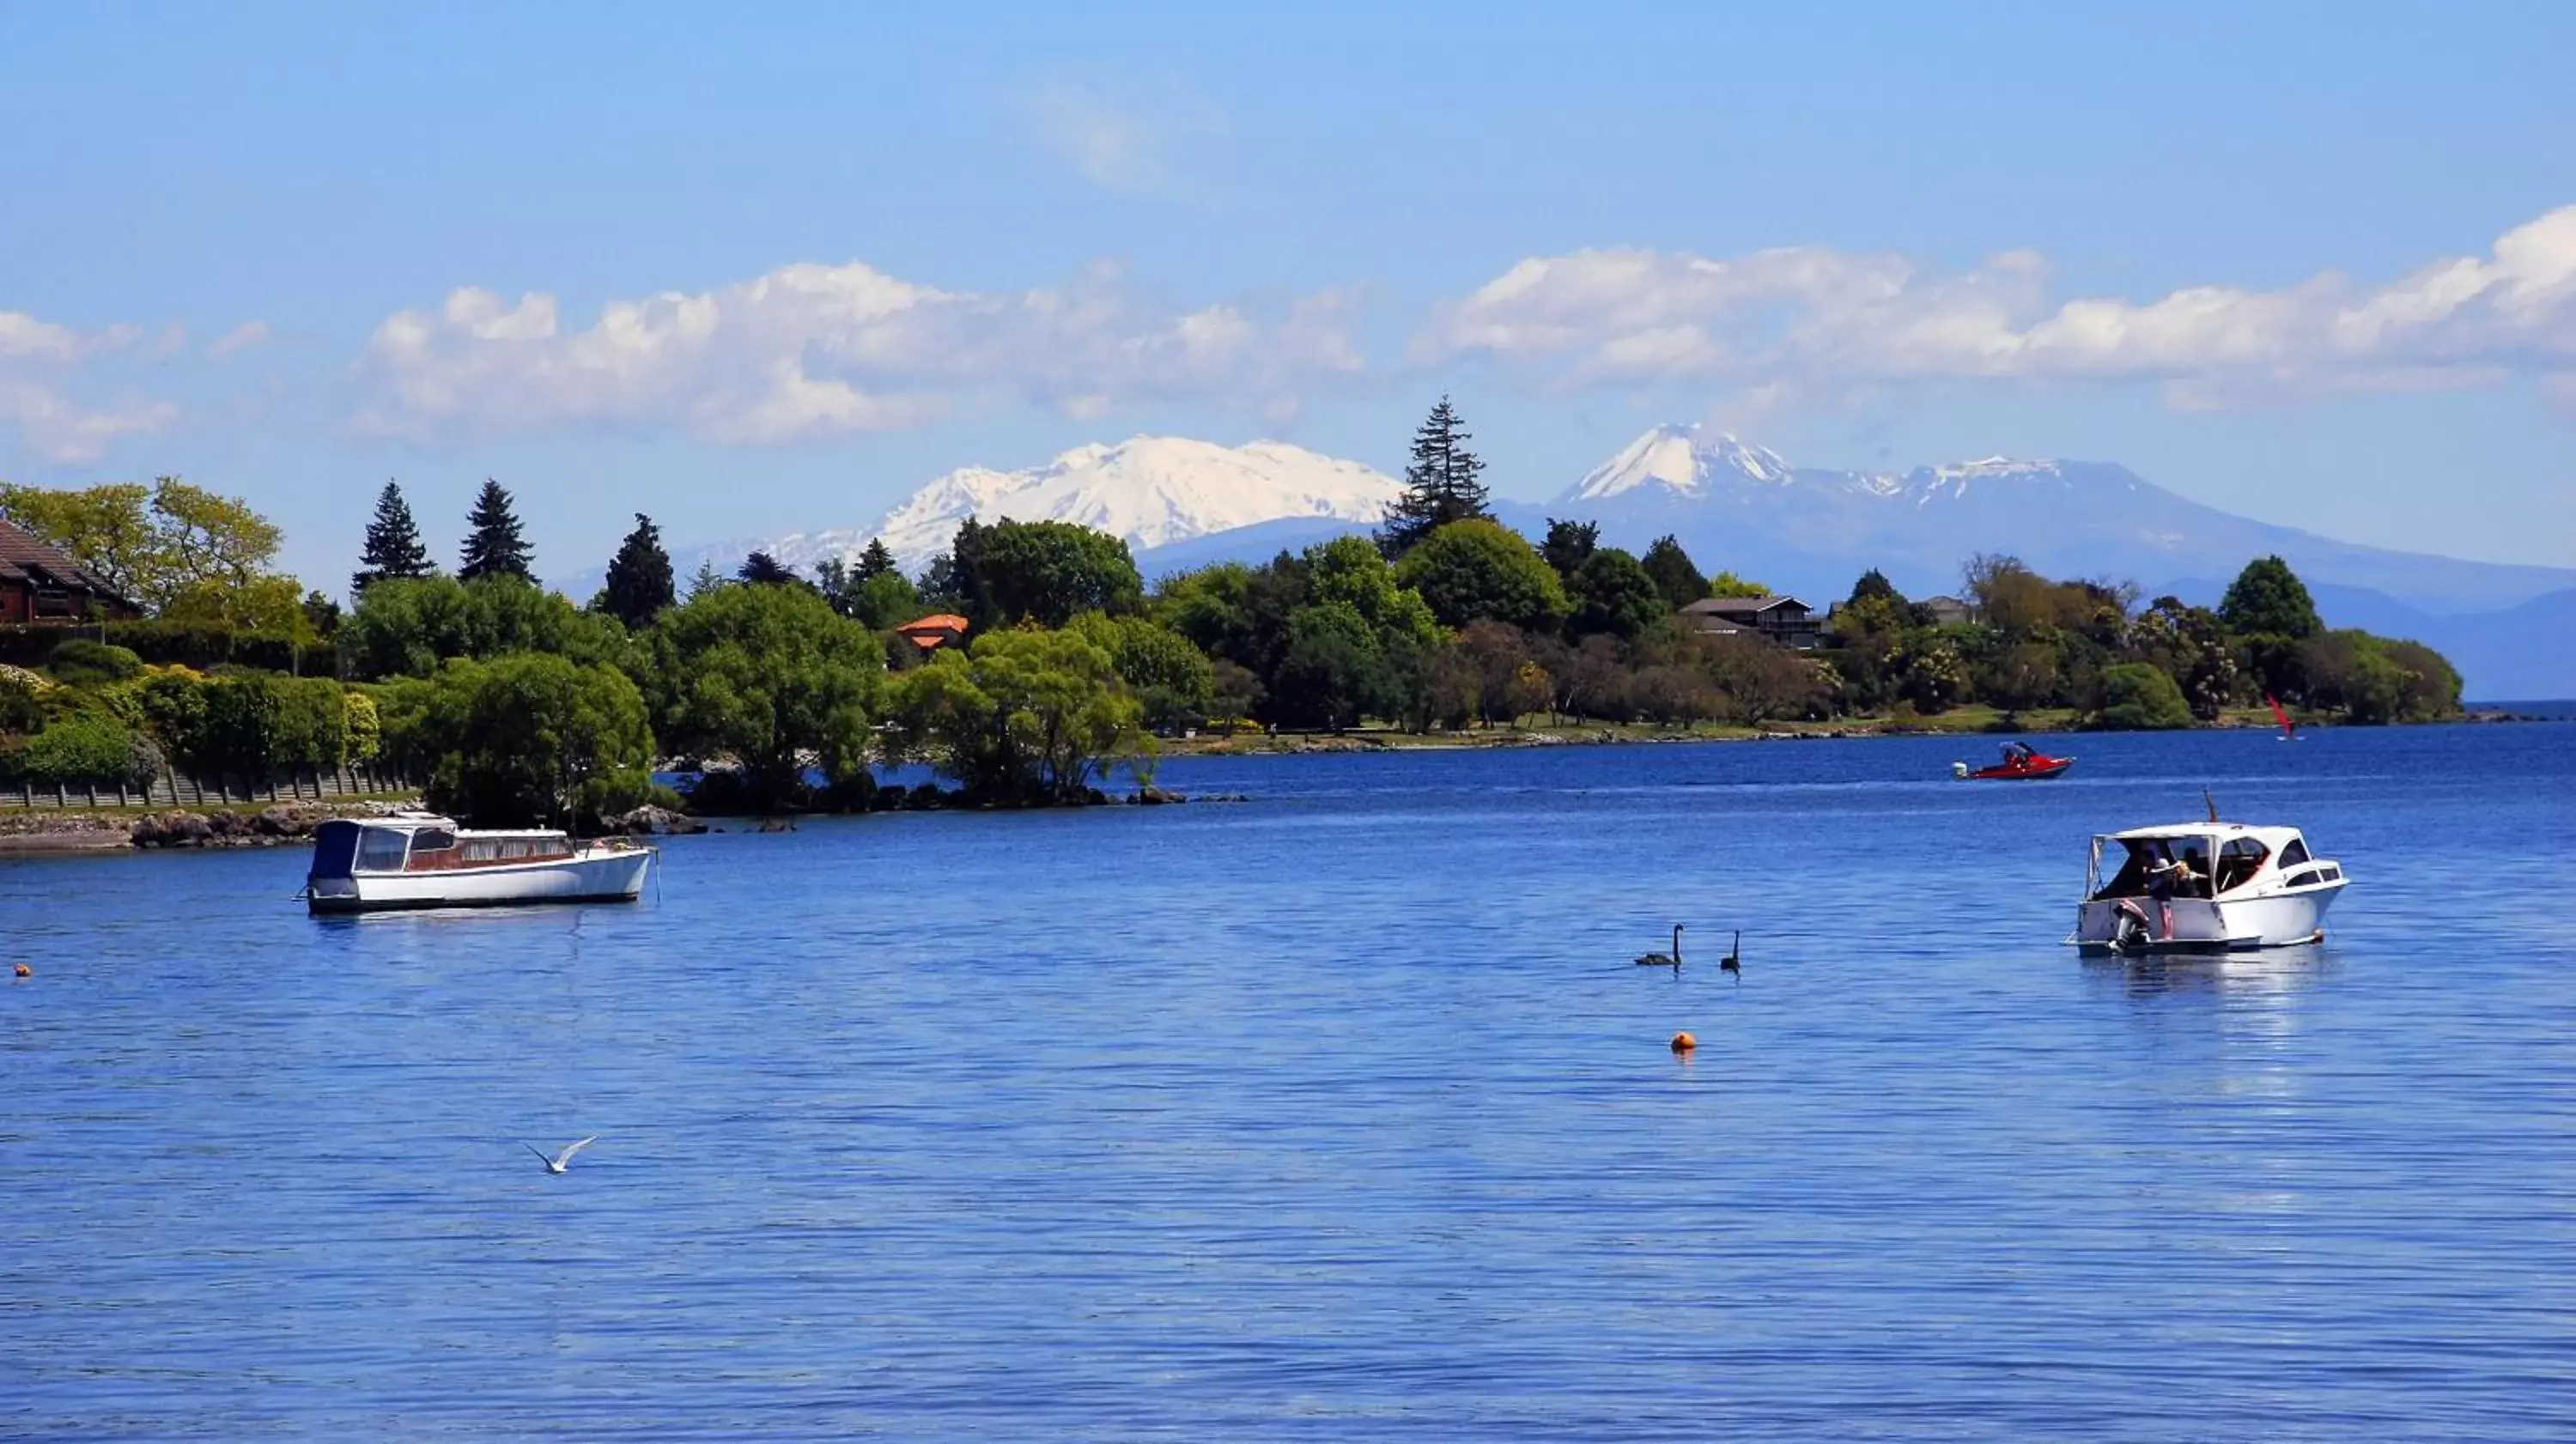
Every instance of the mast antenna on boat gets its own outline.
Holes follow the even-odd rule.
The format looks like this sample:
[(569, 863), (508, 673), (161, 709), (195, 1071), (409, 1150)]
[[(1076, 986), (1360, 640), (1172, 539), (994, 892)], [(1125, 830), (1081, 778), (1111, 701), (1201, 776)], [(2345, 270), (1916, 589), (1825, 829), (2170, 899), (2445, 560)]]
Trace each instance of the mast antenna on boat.
[(2210, 791), (2206, 786), (2203, 792), (2208, 821), (2213, 824), (2219, 823), (2219, 814)]

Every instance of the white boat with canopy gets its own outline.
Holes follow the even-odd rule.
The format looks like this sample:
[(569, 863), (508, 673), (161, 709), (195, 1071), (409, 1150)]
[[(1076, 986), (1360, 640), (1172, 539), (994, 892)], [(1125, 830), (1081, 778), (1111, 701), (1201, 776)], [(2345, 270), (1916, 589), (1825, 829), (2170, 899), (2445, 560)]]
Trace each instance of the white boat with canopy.
[(2322, 917), (2347, 880), (2339, 863), (2312, 856), (2299, 829), (2213, 821), (2139, 828), (2093, 838), (2084, 900), (2079, 904), (2076, 928), (2064, 941), (2089, 952), (2228, 951), (2295, 945), (2323, 939)]
[(383, 818), (330, 820), (318, 826), (305, 895), (312, 914), (404, 909), (636, 900), (640, 894), (655, 851), (620, 838), (580, 842), (556, 830), (468, 830), (445, 817), (424, 813), (402, 813)]

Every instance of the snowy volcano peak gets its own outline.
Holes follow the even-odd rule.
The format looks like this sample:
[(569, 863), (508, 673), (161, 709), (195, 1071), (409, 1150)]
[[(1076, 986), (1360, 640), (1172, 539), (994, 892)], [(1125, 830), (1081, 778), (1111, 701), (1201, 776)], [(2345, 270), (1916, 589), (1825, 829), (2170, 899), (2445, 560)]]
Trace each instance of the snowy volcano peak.
[(1785, 460), (1768, 449), (1743, 443), (1731, 433), (1704, 434), (1697, 424), (1664, 424), (1647, 431), (1577, 483), (1569, 499), (1602, 500), (1654, 484), (1681, 496), (1705, 495), (1713, 478), (1730, 476), (1761, 483), (1788, 482), (1792, 470)]
[(1236, 448), (1184, 438), (1137, 436), (1123, 442), (1075, 447), (1043, 465), (1016, 471), (964, 468), (936, 479), (886, 515), (875, 531), (907, 571), (917, 571), (950, 545), (958, 523), (971, 514), (985, 520), (1064, 521), (1121, 536), (1137, 551), (1218, 532), (1289, 518), (1327, 518), (1373, 524), (1402, 490), (1397, 482), (1359, 463), (1327, 457), (1281, 441), (1256, 441)]

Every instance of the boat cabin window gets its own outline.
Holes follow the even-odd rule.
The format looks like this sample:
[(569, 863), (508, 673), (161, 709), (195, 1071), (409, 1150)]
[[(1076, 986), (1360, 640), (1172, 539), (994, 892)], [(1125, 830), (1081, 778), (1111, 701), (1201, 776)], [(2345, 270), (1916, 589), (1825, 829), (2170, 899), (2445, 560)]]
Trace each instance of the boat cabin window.
[(2211, 869), (2204, 839), (2196, 837), (2173, 838), (2123, 839), (2126, 857), (2111, 879), (2093, 896), (2097, 899), (2150, 896), (2160, 868), (2169, 860), (2187, 865), (2190, 879), (2178, 883), (2172, 895), (2179, 897), (2211, 897)]
[(444, 829), (424, 828), (414, 834), (411, 851), (416, 855), (423, 853), (445, 851), (455, 848), (457, 841), (454, 833)]
[(2280, 865), (2285, 869), (2308, 861), (2310, 856), (2301, 838), (2293, 838), (2283, 849), (2280, 856)]
[(398, 829), (369, 827), (361, 829), (356, 857), (357, 868), (367, 871), (398, 871), (402, 869), (409, 839), (406, 833)]
[(2249, 838), (2235, 838), (2222, 845), (2215, 883), (2216, 891), (2223, 893), (2244, 885), (2260, 871), (2268, 855), (2268, 849), (2261, 843)]

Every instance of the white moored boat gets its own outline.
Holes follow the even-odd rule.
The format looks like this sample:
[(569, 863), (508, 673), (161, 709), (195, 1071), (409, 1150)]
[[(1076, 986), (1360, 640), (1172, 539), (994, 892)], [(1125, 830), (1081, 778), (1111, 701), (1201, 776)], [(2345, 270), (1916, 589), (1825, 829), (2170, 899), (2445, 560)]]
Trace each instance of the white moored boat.
[(446, 817), (410, 812), (377, 819), (328, 821), (319, 825), (305, 894), (314, 914), (403, 909), (634, 900), (639, 896), (655, 852), (621, 838), (583, 842), (553, 830), (484, 831), (460, 829)]
[(2324, 912), (2347, 882), (2339, 862), (2312, 857), (2298, 829), (2210, 821), (2134, 829), (2093, 838), (2085, 897), (2067, 943), (2093, 952), (2224, 951), (2293, 945), (2321, 940)]

